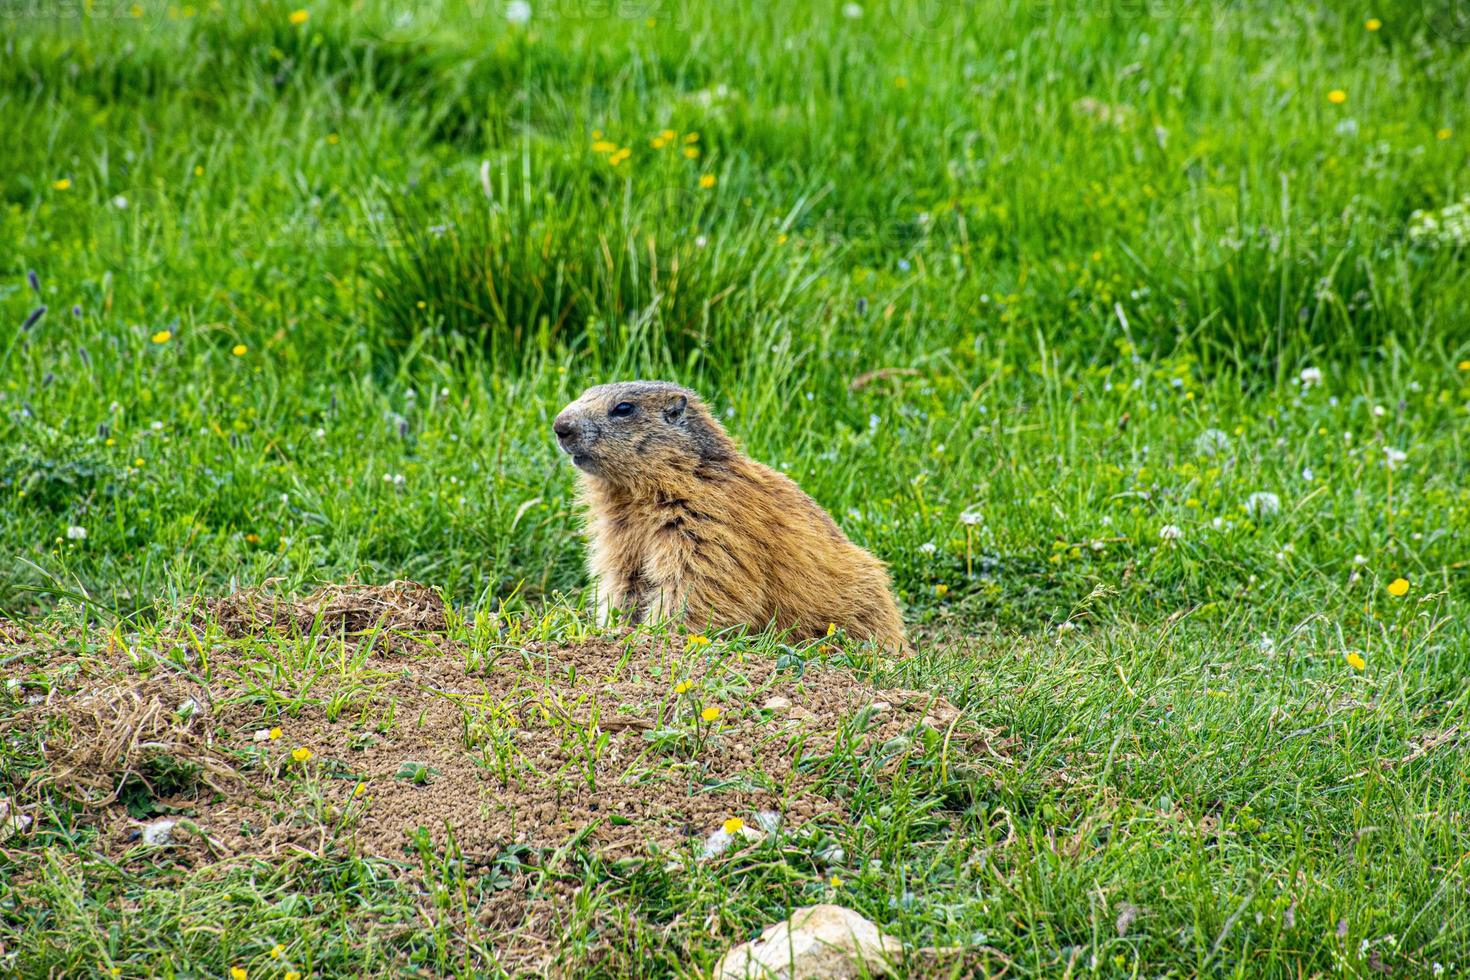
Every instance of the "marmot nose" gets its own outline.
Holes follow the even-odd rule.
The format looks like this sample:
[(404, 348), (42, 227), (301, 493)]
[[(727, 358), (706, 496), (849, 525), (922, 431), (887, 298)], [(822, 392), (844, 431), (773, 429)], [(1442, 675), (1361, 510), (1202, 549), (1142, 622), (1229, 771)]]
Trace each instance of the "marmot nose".
[(554, 421), (553, 430), (557, 437), (563, 439), (570, 437), (576, 432), (577, 428), (576, 424), (569, 420), (559, 418)]

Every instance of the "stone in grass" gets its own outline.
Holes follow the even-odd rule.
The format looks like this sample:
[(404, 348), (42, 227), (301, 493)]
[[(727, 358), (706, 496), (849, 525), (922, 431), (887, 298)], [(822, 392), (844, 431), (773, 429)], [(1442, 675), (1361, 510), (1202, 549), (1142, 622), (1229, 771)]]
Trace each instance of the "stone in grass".
[(715, 980), (854, 980), (858, 978), (892, 975), (902, 950), (901, 942), (883, 934), (874, 923), (855, 912), (837, 905), (822, 904), (798, 909), (789, 919), (766, 928), (758, 938), (732, 948), (716, 964), (712, 974)]
[(773, 811), (760, 811), (754, 815), (755, 826), (739, 821), (740, 825), (733, 833), (726, 828), (732, 825), (727, 824), (716, 829), (707, 837), (699, 858), (700, 861), (706, 861), (722, 855), (729, 850), (738, 837), (752, 843), (757, 843), (779, 832), (781, 825), (781, 816)]

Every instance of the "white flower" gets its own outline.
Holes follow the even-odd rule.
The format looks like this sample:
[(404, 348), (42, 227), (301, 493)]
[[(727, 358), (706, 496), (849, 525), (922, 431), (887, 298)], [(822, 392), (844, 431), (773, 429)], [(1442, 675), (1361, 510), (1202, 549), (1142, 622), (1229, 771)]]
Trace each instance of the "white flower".
[(1182, 539), (1183, 535), (1182, 529), (1176, 525), (1169, 524), (1162, 527), (1159, 532), (1159, 536), (1162, 540), (1169, 541)]
[(66, 536), (68, 540), (85, 540), (88, 536), (88, 532), (86, 528), (82, 526), (69, 526), (66, 531)]
[(171, 832), (177, 823), (176, 819), (162, 819), (149, 824), (142, 829), (141, 836), (142, 843), (152, 846), (161, 846), (171, 843)]
[(1309, 467), (1304, 467), (1301, 474), (1303, 480), (1308, 483), (1313, 482), (1314, 478), (1314, 471)]
[(864, 12), (862, 6), (856, 3), (849, 2), (843, 5), (842, 12), (845, 18), (854, 20), (862, 18)]
[(1361, 554), (1355, 554), (1352, 562), (1356, 565), (1366, 565), (1368, 561), (1367, 557)]
[(983, 514), (979, 504), (975, 504), (965, 509), (959, 516), (959, 521), (963, 524), (970, 526), (978, 525), (983, 523)]
[(1195, 440), (1195, 450), (1198, 455), (1209, 457), (1214, 457), (1228, 452), (1231, 444), (1229, 436), (1220, 429), (1210, 428), (1203, 431)]
[(1246, 504), (1247, 513), (1259, 519), (1269, 518), (1276, 515), (1279, 511), (1281, 506), (1279, 497), (1274, 493), (1262, 491), (1251, 494), (1248, 498)]
[(1376, 417), (1384, 417), (1387, 413), (1387, 409), (1381, 405), (1375, 405), (1372, 410), (1372, 414)]
[(1394, 447), (1386, 447), (1384, 449), (1386, 466), (1391, 470), (1394, 469), (1400, 464), (1404, 463), (1407, 458), (1407, 453)]
[(532, 9), (530, 3), (525, 0), (509, 0), (505, 7), (505, 17), (510, 23), (521, 25), (528, 23), (532, 15)]
[(111, 200), (112, 205), (119, 210), (125, 210), (129, 205), (128, 199), (123, 195), (120, 194), (113, 197)]
[(1322, 384), (1323, 380), (1323, 373), (1319, 368), (1313, 367), (1309, 367), (1302, 369), (1299, 376), (1301, 384), (1305, 387), (1309, 387)]
[(927, 541), (922, 544), (919, 547), (920, 552), (927, 555), (934, 555), (937, 551), (937, 545), (932, 541)]

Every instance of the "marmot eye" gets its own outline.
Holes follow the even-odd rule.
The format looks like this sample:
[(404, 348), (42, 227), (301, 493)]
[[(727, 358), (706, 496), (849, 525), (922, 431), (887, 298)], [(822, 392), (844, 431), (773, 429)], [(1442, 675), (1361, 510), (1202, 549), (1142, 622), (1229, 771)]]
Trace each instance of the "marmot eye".
[(610, 410), (609, 415), (613, 417), (625, 417), (630, 415), (634, 412), (635, 407), (632, 403), (626, 402), (620, 402)]

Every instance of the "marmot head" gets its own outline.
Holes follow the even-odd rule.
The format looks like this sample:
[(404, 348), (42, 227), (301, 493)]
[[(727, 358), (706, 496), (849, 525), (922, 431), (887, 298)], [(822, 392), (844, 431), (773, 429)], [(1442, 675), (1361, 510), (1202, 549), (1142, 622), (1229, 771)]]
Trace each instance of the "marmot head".
[(632, 485), (671, 471), (690, 473), (701, 464), (729, 458), (734, 452), (734, 445), (694, 392), (666, 381), (628, 381), (590, 387), (556, 417), (553, 427), (560, 448), (571, 456), (574, 464), (588, 476), (611, 484)]

